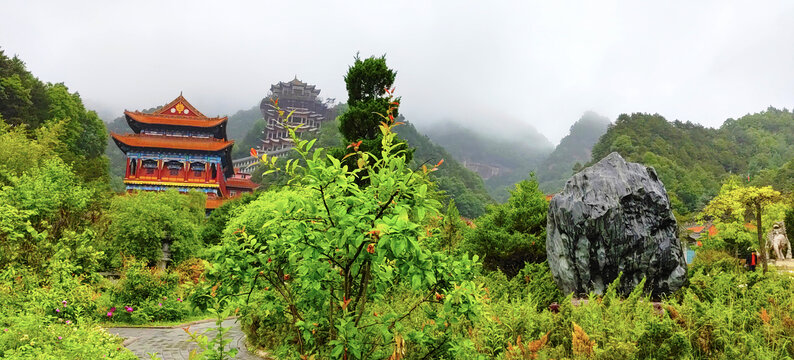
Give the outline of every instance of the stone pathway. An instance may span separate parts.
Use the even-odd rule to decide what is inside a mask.
[[[108,332],[119,336],[125,339],[124,345],[141,359],[151,359],[147,353],[156,353],[164,360],[176,360],[187,359],[190,351],[197,348],[196,344],[189,341],[189,335],[180,327],[173,328],[107,328]],[[236,319],[228,319],[223,322],[222,327],[232,327],[227,334],[233,340],[228,346],[239,349],[236,359],[251,360],[262,359],[245,350],[245,337]],[[190,332],[198,331],[200,335],[206,330],[215,326],[215,321],[207,321],[190,325]],[[214,332],[204,334],[211,338]]]

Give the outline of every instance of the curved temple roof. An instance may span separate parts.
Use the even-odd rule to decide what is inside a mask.
[[[152,114],[137,112],[125,111],[124,113],[128,119],[146,124],[169,125],[194,127],[209,128],[217,126],[227,122],[228,118],[226,117],[213,118],[185,117]]]
[[[116,143],[121,147],[121,144],[131,147],[148,148],[173,149],[215,152],[224,150],[232,147],[234,140],[224,140],[212,138],[197,138],[155,135],[141,134],[119,134],[111,132],[111,135]]]

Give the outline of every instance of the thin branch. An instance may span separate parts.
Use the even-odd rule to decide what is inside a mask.
[[[334,227],[336,226],[331,215],[330,210],[326,201],[325,195],[324,192],[324,188],[323,186],[319,186],[318,188],[321,194],[321,197],[328,216],[328,218],[332,226]]]

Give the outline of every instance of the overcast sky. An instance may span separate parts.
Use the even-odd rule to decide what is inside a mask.
[[[123,109],[141,109],[166,103],[182,92],[205,115],[226,115],[258,104],[272,83],[297,77],[322,89],[321,96],[347,100],[343,78],[357,51],[363,56],[386,54],[388,65],[398,71],[396,87],[403,100],[402,114],[419,126],[442,120],[460,121],[479,128],[494,127],[505,132],[504,124],[529,123],[556,144],[585,110],[593,110],[614,120],[620,113],[647,112],[716,127],[726,119],[764,110],[767,106],[794,107],[794,1],[666,1],[650,2],[482,1],[280,1],[276,2],[196,1],[5,1],[0,2],[0,45],[7,55],[19,55],[38,78],[50,82],[63,82],[100,112],[121,115]]]

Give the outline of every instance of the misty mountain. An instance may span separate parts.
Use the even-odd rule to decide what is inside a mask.
[[[435,164],[443,159],[444,163],[436,171],[431,174],[431,178],[436,181],[438,187],[446,193],[450,198],[455,200],[455,204],[462,216],[470,218],[476,218],[484,213],[487,205],[494,202],[487,190],[482,178],[475,172],[470,170],[460,162],[442,146],[435,143],[427,136],[422,134],[410,123],[406,122],[405,124],[395,127],[395,131],[401,139],[405,140],[414,150],[412,161],[412,166],[415,168],[424,163]]]
[[[490,132],[473,130],[452,122],[448,122],[430,127],[426,131],[430,139],[442,146],[453,156],[469,169],[478,173],[485,181],[486,187],[491,195],[498,201],[505,201],[509,195],[507,189],[516,183],[528,177],[530,172],[539,166],[549,153],[553,152],[553,146],[546,137],[530,127],[511,127],[511,131],[493,128]]]
[[[547,193],[553,193],[560,190],[573,173],[572,168],[577,164],[586,164],[591,158],[592,147],[607,130],[610,123],[609,119],[593,112],[588,111],[575,123],[570,127],[569,134],[563,138],[554,150],[535,171],[542,190]]]
[[[256,105],[247,110],[240,110],[228,117],[227,134],[228,138],[236,142],[240,142],[246,135],[253,128],[257,121],[263,118],[262,114],[258,105]]]

